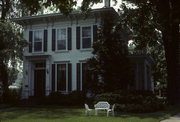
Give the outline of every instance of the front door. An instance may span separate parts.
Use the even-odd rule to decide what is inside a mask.
[[[34,74],[34,96],[38,97],[42,97],[45,96],[45,69],[35,69]]]

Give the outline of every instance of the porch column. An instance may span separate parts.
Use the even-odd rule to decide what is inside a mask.
[[[46,61],[46,69],[45,70],[46,74],[45,72],[46,76],[45,87],[45,95],[48,96],[50,94],[51,90],[51,75],[50,77],[51,73],[51,63],[49,57]]]

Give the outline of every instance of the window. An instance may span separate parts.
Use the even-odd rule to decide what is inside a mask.
[[[82,79],[83,89],[82,87],[83,91],[86,87],[87,89],[88,82],[90,82],[91,77],[89,72],[88,69],[88,64],[86,63],[82,63]]]
[[[52,77],[56,78],[54,79],[54,83],[52,82],[53,89],[56,91],[59,91],[64,93],[68,92],[72,90],[72,64],[70,63],[59,63],[61,64],[57,64],[52,67],[54,67],[52,71]]]
[[[82,27],[82,48],[91,48],[91,26],[87,26],[89,27]]]
[[[34,52],[42,52],[43,46],[43,31],[34,31],[34,43],[33,48],[34,46]]]
[[[67,69],[67,68],[66,64],[57,64],[57,91],[66,91],[66,87],[67,75],[67,71],[66,73]]]
[[[84,90],[88,89],[91,84],[92,79],[92,75],[89,71],[88,68],[88,64],[86,63],[81,62],[83,63],[77,63],[77,90]]]
[[[57,29],[57,50],[66,50],[66,37],[67,33],[66,35],[66,29],[65,28],[63,29]]]

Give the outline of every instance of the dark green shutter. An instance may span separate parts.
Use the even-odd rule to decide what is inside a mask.
[[[97,40],[97,25],[93,25],[93,42],[96,42]]]
[[[55,46],[56,42],[55,44],[56,38],[56,29],[52,29],[52,51],[55,51]]]
[[[48,35],[48,31],[46,30],[44,30],[44,52],[47,52],[47,45]]]
[[[80,35],[80,27],[76,27],[76,48],[79,49],[80,49],[80,38],[81,40]]]
[[[80,63],[77,63],[77,91],[80,91]]]
[[[68,31],[68,50],[71,50],[72,48],[72,30],[69,26]]]
[[[55,64],[52,64],[52,92],[56,91],[55,90]]]
[[[68,91],[72,91],[72,64],[70,63],[68,63]]]
[[[33,52],[32,51],[32,46],[33,36],[33,32],[31,31],[29,31],[29,53]]]

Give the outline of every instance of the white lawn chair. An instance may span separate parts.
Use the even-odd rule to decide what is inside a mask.
[[[116,115],[114,114],[115,104],[113,104],[111,109],[108,109],[107,112],[107,117],[108,117],[110,112],[112,112],[112,116]]]
[[[85,111],[86,115],[92,115],[92,108],[91,110],[87,104],[83,104],[85,105]]]

